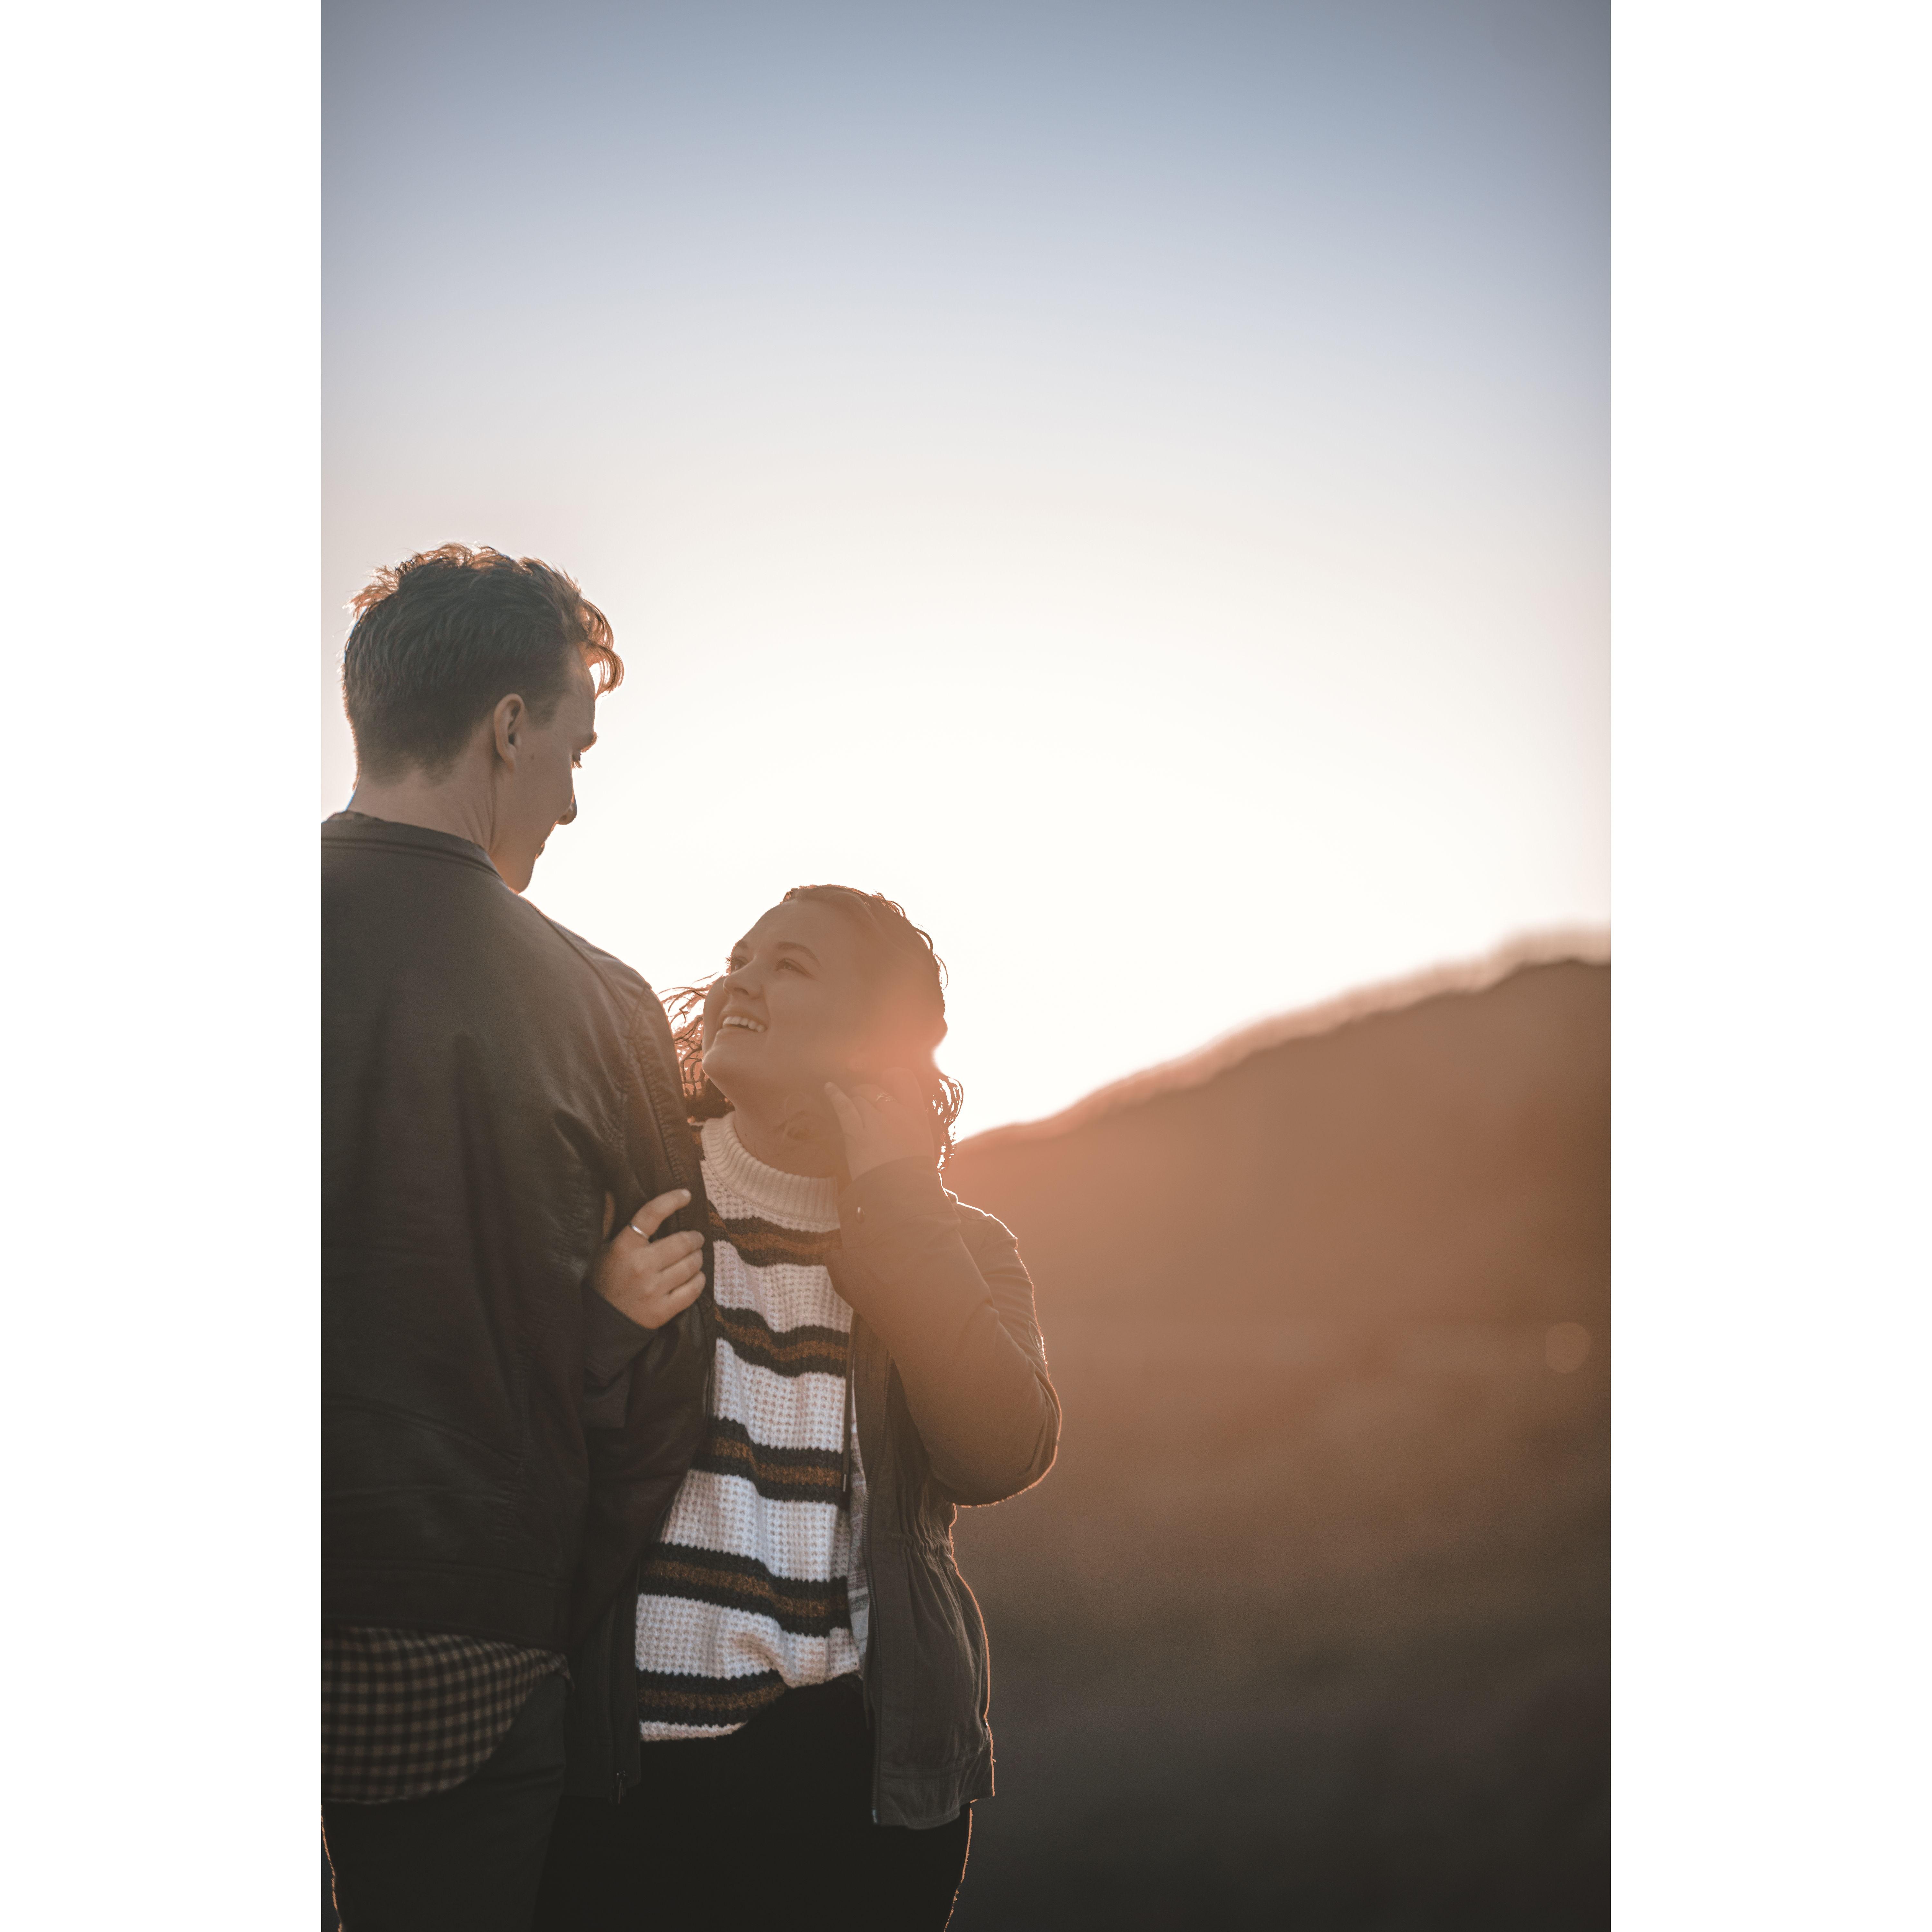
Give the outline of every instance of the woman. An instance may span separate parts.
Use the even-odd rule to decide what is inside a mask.
[[[569,1790],[554,1831],[538,1924],[560,1929],[834,1925],[910,1932],[946,1924],[967,1857],[972,1803],[992,1790],[985,1630],[951,1550],[956,1505],[998,1502],[1037,1481],[1053,1461],[1060,1424],[1026,1274],[1008,1230],[940,1185],[962,1094],[932,1058],[946,1031],[942,968],[929,940],[892,901],[844,887],[814,885],[790,891],[734,947],[724,976],[684,998],[701,1008],[680,1035],[709,1207],[710,1292],[694,1233],[650,1238],[682,1196],[654,1201],[605,1250],[593,1279],[601,1293],[652,1328],[703,1295],[716,1346],[705,1440],[617,1612],[571,1660],[588,1702],[626,1638],[638,1677],[638,1775],[625,1781],[622,1752],[574,1748]]]

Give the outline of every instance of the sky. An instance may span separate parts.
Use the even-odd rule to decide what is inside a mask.
[[[1608,9],[1606,0],[1168,0],[1168,4],[549,4],[540,8],[324,0],[322,812],[346,802],[354,760],[338,690],[347,601],[379,565],[453,538],[544,558],[569,571],[613,622],[627,677],[601,707],[574,824],[553,836],[529,896],[664,988],[716,970],[732,941],[791,884],[828,880],[887,892],[932,933],[951,971],[946,1066],[966,1086],[962,1133],[1041,1114],[1248,1022],[1553,926],[1608,924]]]

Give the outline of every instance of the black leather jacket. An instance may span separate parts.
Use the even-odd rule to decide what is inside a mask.
[[[605,1195],[627,1219],[650,1197],[683,1184],[694,1196],[672,1227],[706,1225],[697,1155],[685,1125],[668,1023],[650,987],[622,964],[560,928],[508,890],[478,846],[440,832],[342,813],[323,824],[322,1558],[325,1622],[452,1631],[562,1652],[616,1590],[668,1508],[700,1441],[710,1348],[701,1304],[651,1335],[626,1321],[584,1286],[602,1235]]]

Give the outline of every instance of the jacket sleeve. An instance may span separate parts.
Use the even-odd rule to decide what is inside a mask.
[[[609,1305],[585,1311],[584,1415],[590,1484],[570,1622],[574,1636],[588,1630],[621,1590],[634,1584],[637,1559],[671,1502],[703,1438],[706,1377],[713,1348],[703,1298],[655,1330],[645,1331]],[[674,1186],[689,1186],[694,1199],[664,1224],[670,1231],[706,1228],[698,1150],[685,1125],[674,1048],[662,1007],[640,981],[622,1066],[623,1112],[604,1185],[626,1221],[646,1201]]]
[[[613,1229],[632,1218],[646,1202],[676,1186],[690,1187],[694,1201],[667,1220],[661,1232],[704,1228],[697,1158],[679,1113],[675,1056],[661,1006],[646,987],[632,1017],[623,1082],[623,1152],[610,1187],[616,1210],[610,1223]],[[579,1413],[586,1429],[622,1429],[626,1425],[633,1366],[656,1339],[653,1333],[634,1323],[598,1294],[586,1278],[581,1291],[584,1307],[584,1374]],[[674,1139],[668,1143],[664,1124],[668,1113],[675,1123]]]
[[[584,1311],[584,1378],[579,1408],[584,1427],[622,1429],[626,1423],[632,1363],[652,1340],[652,1331],[634,1322],[608,1301],[586,1280],[581,1289]]]
[[[840,1292],[890,1349],[937,1483],[956,1503],[995,1503],[1029,1486],[1046,1473],[1057,1451],[1061,1411],[1048,1373],[1030,1280],[1010,1232],[992,1217],[958,1204],[926,1163],[912,1160],[890,1162],[860,1176],[841,1193]]]

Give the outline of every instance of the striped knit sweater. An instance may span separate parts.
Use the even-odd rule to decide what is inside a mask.
[[[789,1175],[757,1161],[744,1149],[730,1114],[706,1122],[702,1133],[704,1180],[712,1216],[715,1294],[719,1328],[710,1416],[704,1444],[676,1497],[642,1576],[637,1625],[640,1735],[646,1741],[717,1736],[737,1729],[789,1689],[822,1683],[860,1668],[867,1628],[862,1549],[865,1486],[846,1389],[850,1310],[834,1291],[826,1261],[839,1243],[836,1180]],[[850,1510],[840,1504],[849,1427],[851,1481]]]

